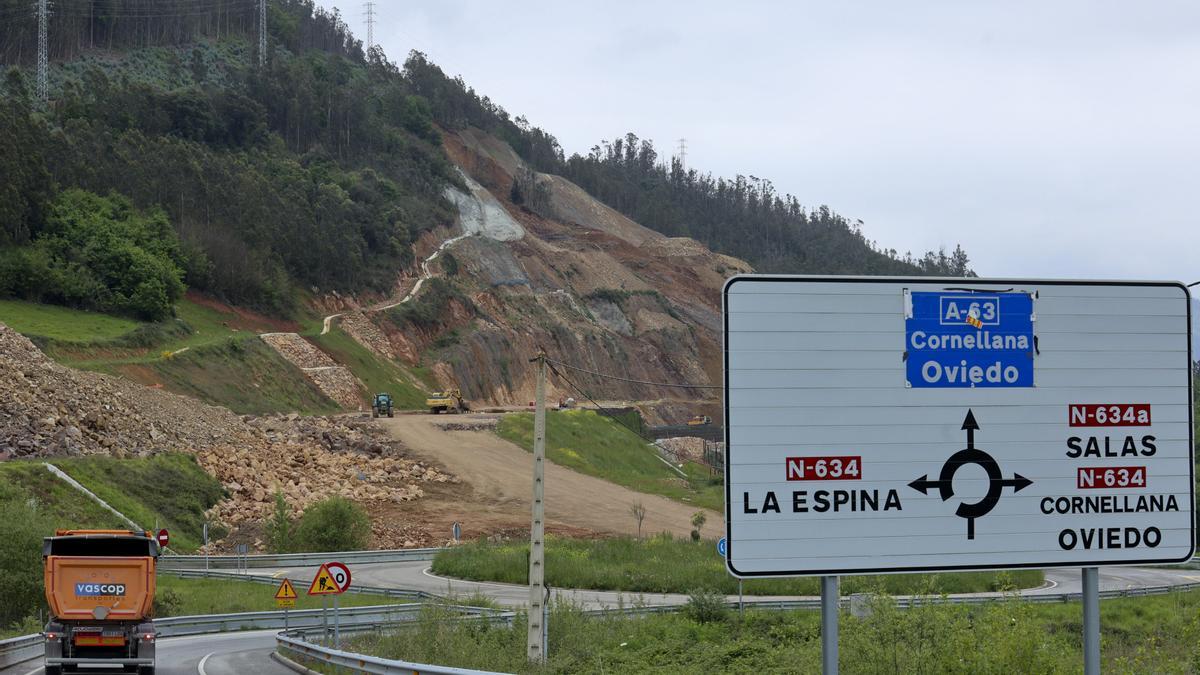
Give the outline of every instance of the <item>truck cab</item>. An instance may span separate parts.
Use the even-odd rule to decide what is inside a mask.
[[[152,620],[152,609],[156,586],[156,563],[160,550],[152,533],[123,530],[58,530],[55,536],[45,538],[43,544],[45,595],[52,615],[45,629],[45,675],[60,675],[64,668],[118,666],[124,671],[150,675],[154,674],[156,633]]]

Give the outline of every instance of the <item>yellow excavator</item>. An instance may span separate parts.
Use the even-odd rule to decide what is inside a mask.
[[[461,413],[469,410],[469,406],[463,399],[460,390],[456,389],[440,392],[433,392],[426,400],[426,405],[429,409],[431,414],[437,414],[443,412]]]

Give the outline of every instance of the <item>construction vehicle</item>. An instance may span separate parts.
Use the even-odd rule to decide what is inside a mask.
[[[388,417],[393,417],[393,403],[390,394],[382,392],[377,394],[373,397],[372,406],[372,417],[377,418],[384,414]]]
[[[707,425],[711,424],[711,417],[704,415],[698,415],[691,418],[687,423],[688,426],[700,426]]]
[[[156,585],[156,562],[160,551],[158,543],[152,533],[126,530],[57,530],[55,536],[45,538],[43,544],[45,594],[50,610],[50,619],[45,628],[45,675],[61,675],[65,668],[119,666],[123,671],[151,675],[155,672],[156,631],[151,617]]]
[[[447,411],[455,413],[461,413],[469,410],[469,407],[462,397],[461,392],[457,389],[453,389],[442,392],[433,392],[426,400],[426,405],[430,410],[430,414],[436,414]]]

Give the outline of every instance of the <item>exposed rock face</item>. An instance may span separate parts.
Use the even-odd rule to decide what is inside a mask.
[[[259,337],[273,348],[283,357],[301,369],[312,368],[332,367],[338,365],[334,360],[296,333],[265,333]]]

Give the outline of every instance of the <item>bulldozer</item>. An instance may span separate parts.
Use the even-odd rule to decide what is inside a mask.
[[[433,392],[426,400],[426,405],[430,410],[430,414],[437,414],[443,412],[461,413],[469,410],[469,406],[463,399],[460,390],[456,389],[440,392]]]
[[[377,418],[383,415],[389,417],[393,417],[393,403],[390,394],[382,392],[377,394],[373,397],[372,406],[372,417]]]

